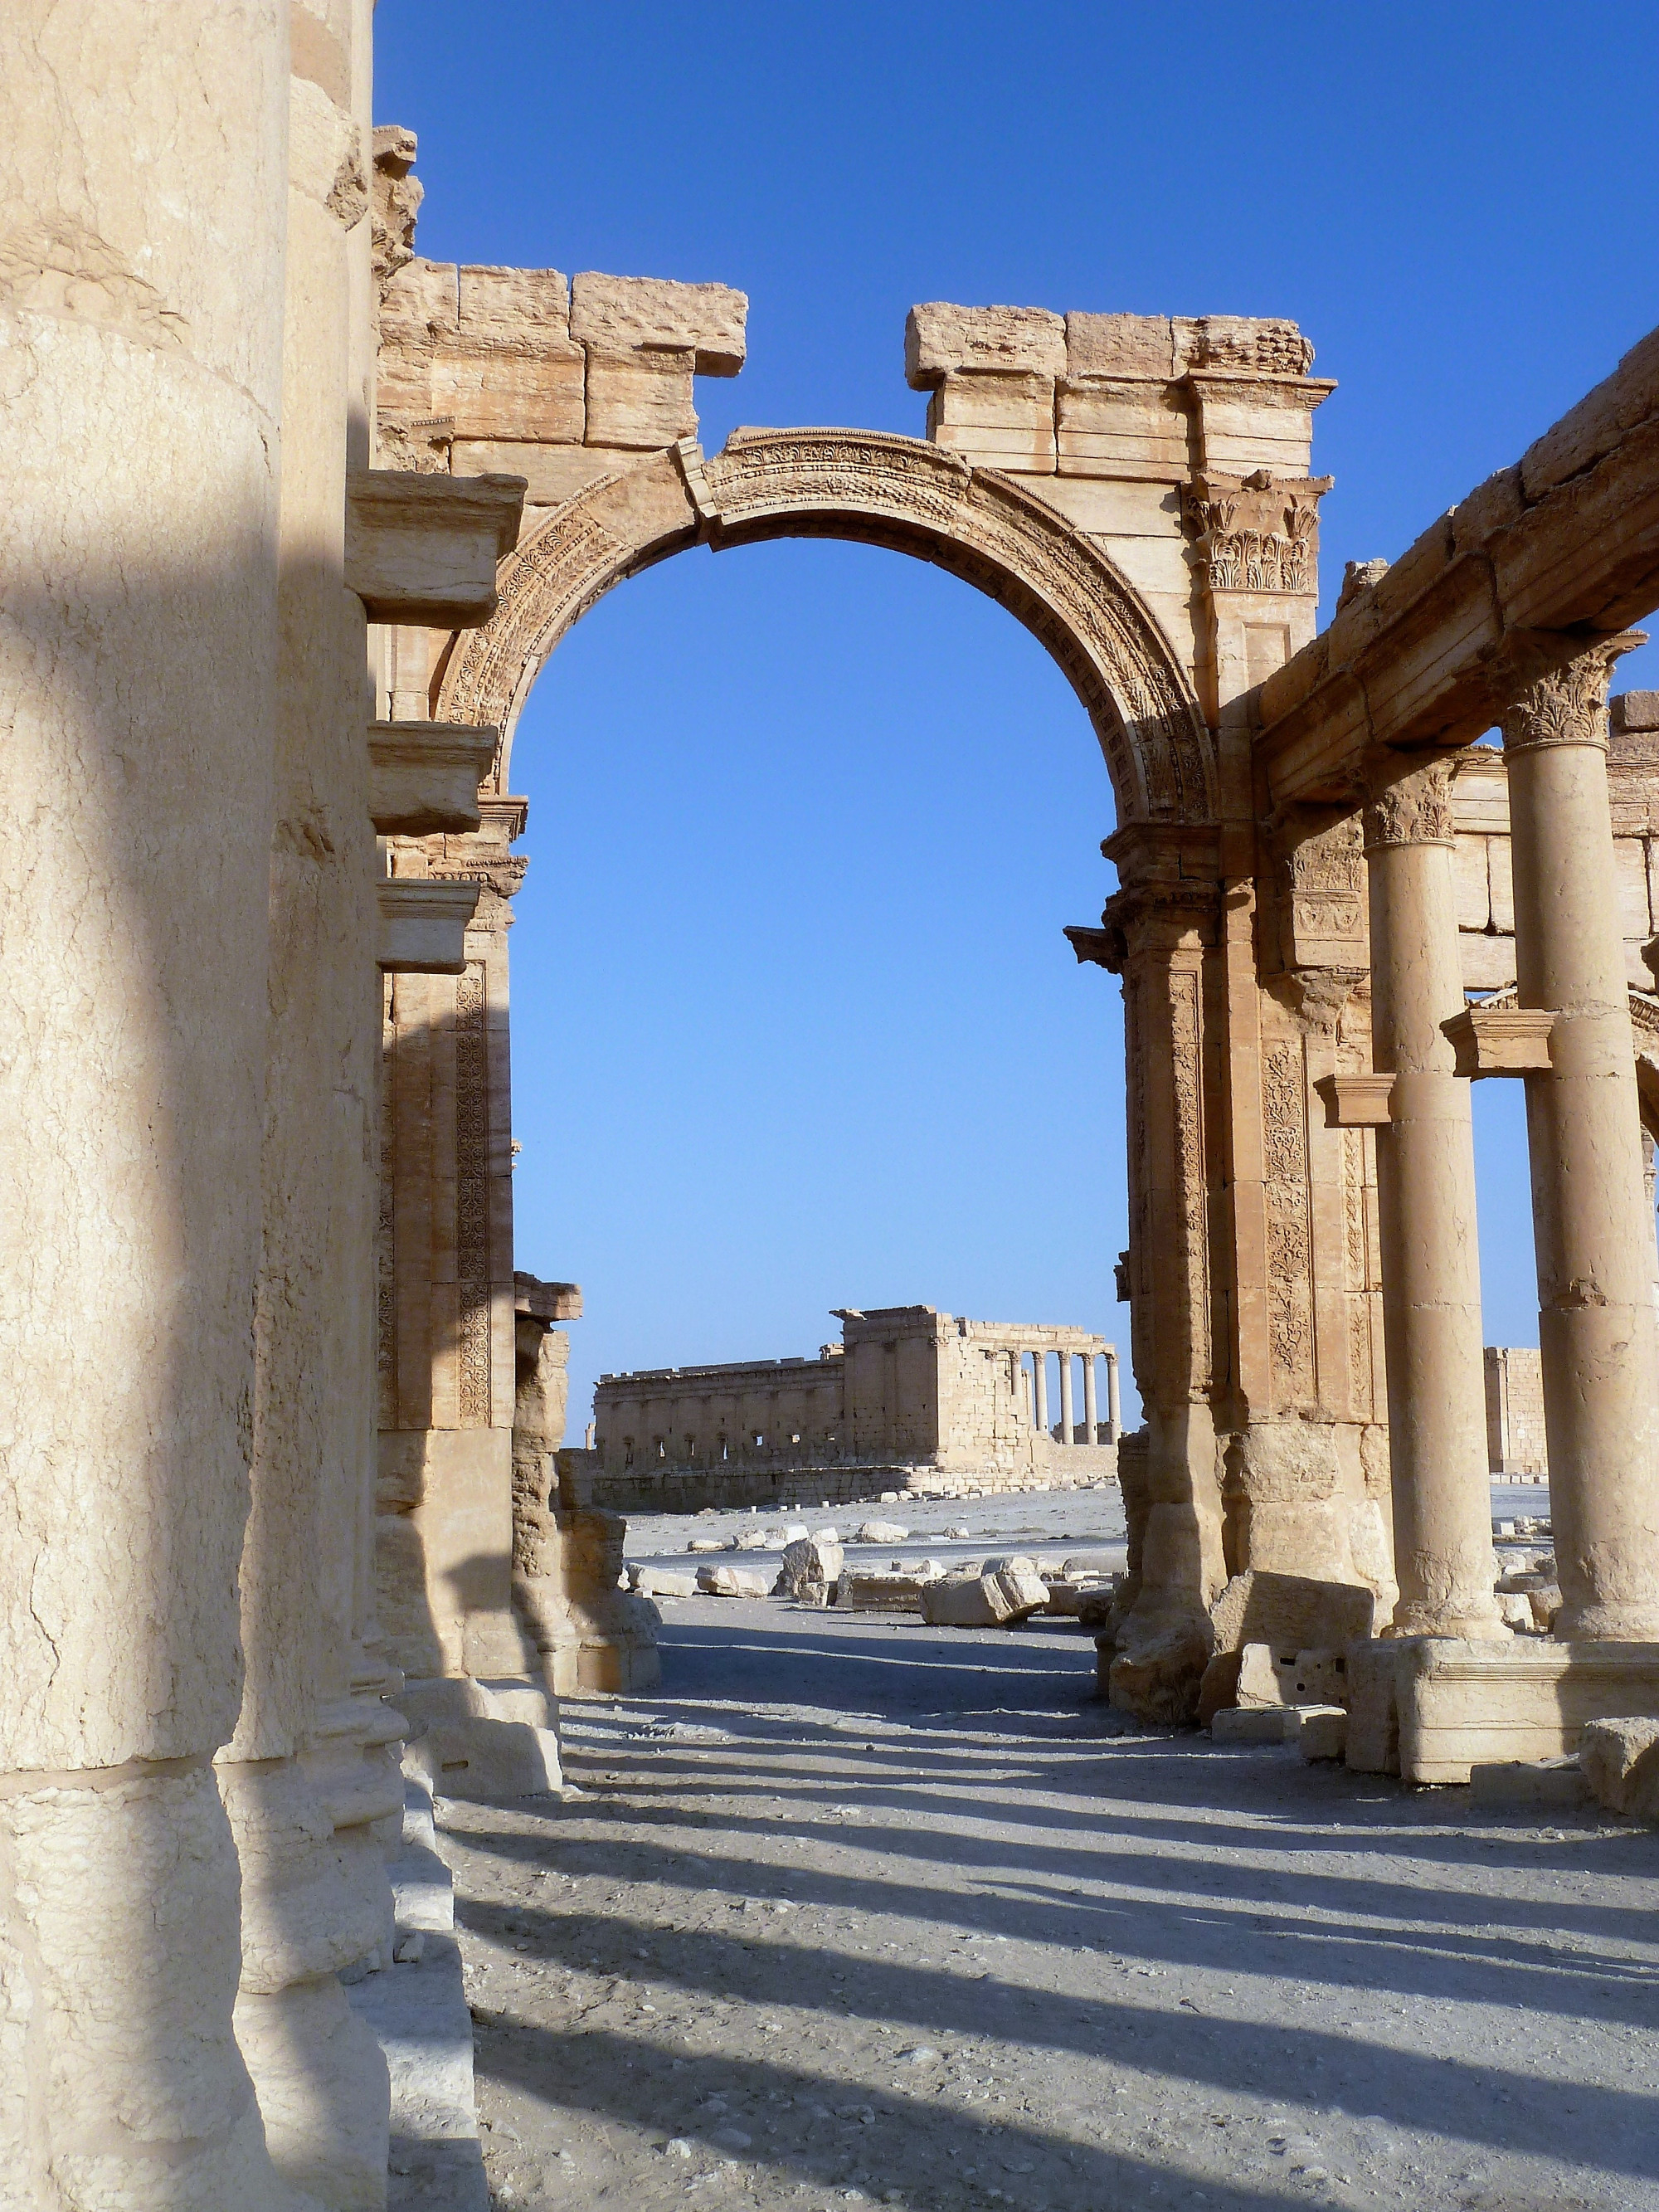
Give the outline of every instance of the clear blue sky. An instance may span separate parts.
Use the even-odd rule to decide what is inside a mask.
[[[421,250],[434,258],[724,281],[750,295],[750,362],[737,381],[699,384],[702,440],[712,451],[734,424],[847,423],[921,434],[924,404],[902,380],[903,316],[916,300],[1295,318],[1341,387],[1316,417],[1315,468],[1337,478],[1322,511],[1327,612],[1346,558],[1392,555],[1569,405],[1659,318],[1654,236],[1659,18],[1646,7],[988,4],[455,4],[380,0],[376,115],[420,132]],[[600,1370],[811,1351],[836,1331],[828,1308],[925,1300],[975,1317],[1083,1322],[1127,1341],[1109,1264],[1124,1241],[1121,1039],[1116,983],[1074,964],[1061,926],[1095,920],[1111,879],[1097,847],[1113,823],[1109,782],[1083,710],[1038,646],[989,601],[921,564],[864,548],[797,543],[678,557],[613,592],[562,643],[526,710],[514,759],[532,860],[513,937],[519,1264],[584,1284],[588,1317],[573,1327],[573,1434]],[[1487,1341],[1537,1340],[1518,1087],[1477,1086]],[[1622,682],[1659,685],[1659,645],[1622,665]]]

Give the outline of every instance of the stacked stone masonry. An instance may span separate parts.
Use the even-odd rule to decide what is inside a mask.
[[[509,772],[515,720],[557,640],[607,591],[672,554],[832,533],[930,561],[991,596],[1051,652],[1097,732],[1111,897],[1071,945],[1124,993],[1130,1236],[1117,1265],[1146,1427],[1121,1453],[1132,1554],[1103,1652],[1109,1694],[1146,1716],[1188,1718],[1256,1591],[1295,1585],[1395,1633],[1348,1644],[1349,1763],[1451,1781],[1484,1758],[1570,1752],[1589,1722],[1659,1714],[1659,1401],[1649,1152],[1659,1121],[1651,695],[1607,696],[1632,624],[1659,605],[1659,335],[1393,562],[1360,563],[1319,635],[1312,350],[1291,323],[923,305],[904,337],[921,436],[819,428],[739,432],[712,456],[696,443],[696,378],[742,367],[745,302],[725,285],[428,264],[416,254],[412,135],[374,124],[368,0],[157,0],[142,10],[28,0],[0,14],[0,336],[9,362],[3,556],[6,1197],[0,1335],[14,1394],[4,1545],[0,2176],[18,2204],[374,2212],[388,2195],[388,2073],[342,1981],[389,1970],[400,1741],[423,1726],[428,1765],[556,1785],[552,1692],[653,1662],[610,1589],[617,1532],[556,1455],[556,1322],[514,1277],[507,943],[525,814]],[[1540,1379],[1560,1599],[1547,1634],[1514,1634],[1493,1602],[1469,1084],[1524,1085],[1540,1298]],[[916,1335],[977,1376],[994,1455],[1049,1450],[980,1340],[932,1316]],[[939,1445],[898,1423],[893,1461],[923,1467]]]
[[[593,1398],[596,1434],[591,1478],[594,1499],[619,1511],[692,1511],[711,1506],[842,1502],[890,1488],[921,1492],[1075,1486],[1115,1474],[1119,1398],[1115,1347],[1080,1330],[975,1322],[918,1306],[866,1311],[840,1310],[842,1343],[823,1346],[817,1360],[790,1359],[602,1376]]]

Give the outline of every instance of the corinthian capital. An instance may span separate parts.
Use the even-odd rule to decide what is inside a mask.
[[[1613,667],[1620,657],[1646,641],[1642,632],[1630,631],[1594,641],[1572,653],[1571,641],[1557,634],[1510,633],[1492,672],[1504,701],[1499,720],[1506,750],[1510,752],[1554,745],[1591,745],[1605,750],[1607,741],[1607,696]]]
[[[1391,763],[1377,765],[1370,778],[1371,797],[1364,811],[1363,834],[1365,848],[1453,843],[1455,837],[1450,793],[1452,773],[1450,761],[1440,757],[1399,775]]]

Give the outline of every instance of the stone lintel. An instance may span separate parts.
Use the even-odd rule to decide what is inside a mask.
[[[1313,1086],[1325,1105],[1327,1128],[1386,1127],[1390,1121],[1390,1103],[1395,1079],[1394,1073],[1333,1073],[1316,1079]]]
[[[382,972],[438,975],[463,975],[466,969],[465,929],[477,909],[483,887],[479,882],[410,876],[386,878],[376,885],[378,902],[377,964]]]
[[[1473,1006],[1441,1024],[1456,1054],[1455,1073],[1466,1079],[1547,1072],[1551,1067],[1550,1037],[1558,1017],[1553,1011],[1516,1006],[1504,1007]]]
[[[374,622],[448,629],[481,627],[497,610],[496,567],[517,544],[527,480],[521,477],[494,474],[473,477],[386,470],[358,470],[349,473],[345,537],[345,579]]]
[[[368,731],[370,761],[370,816],[380,835],[422,836],[446,832],[475,832],[481,827],[478,786],[489,774],[499,743],[500,731],[487,726],[412,721],[371,723]]]

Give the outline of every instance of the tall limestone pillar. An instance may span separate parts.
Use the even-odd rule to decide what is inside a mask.
[[[1338,1090],[1373,1091],[1378,1130],[1377,1169],[1395,1566],[1400,1591],[1394,1633],[1480,1638],[1504,1636],[1494,1600],[1470,1085],[1455,1073],[1455,1053],[1441,1024],[1462,1011],[1449,773],[1437,763],[1385,781],[1364,814],[1372,965],[1374,1079],[1335,1079]]]
[[[1606,769],[1607,683],[1613,661],[1640,638],[1629,635],[1600,641],[1561,665],[1559,641],[1540,641],[1532,670],[1523,667],[1501,723],[1509,770],[1520,1027],[1531,1017],[1540,1037],[1525,1077],[1539,1291],[1542,1378],[1558,1573],[1565,1602],[1554,1632],[1571,1638],[1659,1639],[1659,1376],[1650,1292],[1652,1218],[1646,1203],[1638,1095],[1619,918]]]
[[[208,2205],[287,2212],[313,2203],[276,2176],[232,2023],[239,1974],[239,1865],[212,1762],[235,1728],[241,1687],[237,1572],[247,1512],[266,1012],[289,82],[288,7],[257,0],[15,0],[0,12],[0,374],[7,418],[7,496],[0,509],[0,925],[6,945],[0,1226],[0,1355],[13,1378],[3,1436],[8,1534],[0,1565],[0,1936],[8,2025],[0,2042],[0,2191],[9,2203],[106,2212]]]
[[[377,846],[370,813],[368,724],[373,710],[364,604],[344,581],[348,465],[367,465],[367,409],[352,383],[369,303],[349,264],[368,235],[367,148],[352,89],[367,75],[369,19],[359,0],[314,0],[293,41],[290,77],[274,832],[269,861],[271,937],[263,1178],[263,1258],[256,1323],[252,1511],[241,1565],[247,1681],[239,1726],[218,1767],[243,1863],[243,1980],[235,2020],[278,2169],[337,2212],[374,2212],[386,2203],[389,2107],[387,2066],[373,2032],[351,2009],[339,1973],[391,1965],[392,1895],[373,1823],[400,1811],[402,1778],[363,1734],[394,1738],[401,1725],[375,1698],[355,1695],[353,1645],[362,1500],[370,1484],[374,1345],[374,1117],[379,980],[375,964]]]

